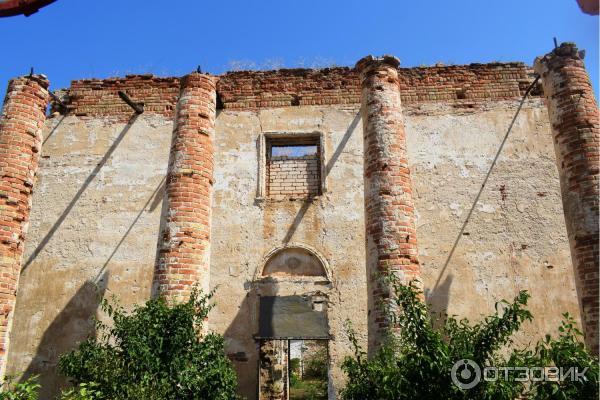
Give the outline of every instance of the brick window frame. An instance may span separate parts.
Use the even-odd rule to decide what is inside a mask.
[[[275,200],[305,200],[311,198],[317,198],[326,192],[325,155],[325,149],[323,135],[321,132],[266,132],[259,135],[257,143],[258,151],[258,180],[256,201]],[[317,152],[319,168],[319,192],[310,196],[280,196],[276,198],[269,196],[268,185],[268,173],[270,152],[273,144],[282,145],[288,144],[292,146],[296,145],[313,144],[317,145]]]

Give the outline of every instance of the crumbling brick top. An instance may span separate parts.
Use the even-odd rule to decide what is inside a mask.
[[[306,105],[351,104],[360,103],[360,84],[357,72],[353,69],[345,67],[315,70],[309,69],[288,69],[273,71],[252,71],[230,72],[220,78],[217,86],[217,90],[223,109],[240,109]]]
[[[360,104],[360,83],[357,71],[352,68],[340,67],[320,69],[285,69],[273,71],[250,71],[230,72],[218,77],[217,89],[218,107],[222,109],[241,110],[289,106],[313,105]],[[523,63],[514,62],[407,68],[399,68],[402,102],[407,103],[430,102],[444,102],[448,103],[515,99],[523,95],[528,85],[533,81],[532,70]],[[144,103],[145,112],[172,117],[179,93],[180,78],[174,77],[158,77],[151,75],[128,75],[124,78],[90,79],[73,81],[70,88],[56,92],[67,107],[66,113],[82,116],[129,116],[132,112],[131,108],[118,98],[118,91],[125,91],[134,101]],[[54,103],[53,110],[60,110]],[[532,93],[539,95],[539,90]]]
[[[172,117],[174,113],[174,108],[179,95],[179,78],[171,77],[166,78],[156,77],[150,74],[144,75],[128,75],[123,78],[93,79],[77,80],[72,82],[70,88],[56,93],[67,107],[66,113],[81,116],[127,116],[132,114],[132,109],[118,97],[118,92],[123,91],[136,101],[144,103],[144,111],[150,113]],[[52,104],[53,110],[61,110],[54,101]]]

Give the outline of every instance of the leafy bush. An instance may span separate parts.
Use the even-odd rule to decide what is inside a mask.
[[[59,371],[71,378],[78,387],[69,394],[69,399],[204,399],[227,400],[236,398],[236,375],[224,352],[223,337],[215,334],[202,335],[202,326],[211,308],[208,303],[212,295],[203,295],[195,290],[187,303],[169,305],[164,298],[152,299],[128,313],[119,306],[112,306],[105,298],[102,302],[102,308],[113,321],[110,327],[98,322],[99,339],[91,338],[80,344],[78,349],[59,358]]]
[[[61,400],[94,400],[101,399],[101,393],[97,389],[98,384],[92,383],[82,383],[77,386],[66,391],[61,395]]]
[[[370,360],[360,347],[356,335],[349,325],[349,337],[355,348],[354,356],[345,358],[342,368],[348,377],[348,384],[342,391],[342,398],[346,400],[456,399],[496,400],[523,398],[536,400],[547,399],[598,399],[598,360],[587,353],[580,341],[581,333],[574,327],[572,319],[566,314],[558,339],[553,339],[548,336],[531,350],[511,349],[511,336],[520,329],[523,322],[531,320],[532,316],[526,307],[529,296],[524,290],[511,303],[504,301],[497,303],[495,313],[472,325],[467,319],[457,320],[450,316],[439,330],[434,329],[428,308],[420,299],[421,293],[413,284],[403,285],[393,276],[390,280],[394,295],[388,310],[394,334],[389,336]],[[454,363],[466,359],[472,360],[480,366],[533,367],[547,366],[589,368],[585,375],[589,382],[519,382],[514,372],[494,381],[482,381],[472,389],[461,389],[451,381],[451,370]]]
[[[300,362],[301,360],[298,358],[291,358],[290,361],[289,374],[290,372],[290,386],[293,386],[297,384],[299,380]]]
[[[518,357],[521,364],[528,365],[551,366],[561,367],[565,370],[576,367],[580,372],[587,368],[585,375],[588,381],[565,380],[559,385],[555,382],[541,381],[532,383],[529,395],[531,399],[598,399],[599,366],[598,361],[587,352],[580,339],[583,335],[576,327],[574,320],[569,314],[565,312],[563,321],[559,329],[559,336],[555,340],[548,334],[544,340],[538,342],[534,350],[519,352]]]
[[[11,378],[7,377],[2,386],[2,392],[0,392],[0,400],[37,400],[40,386],[37,379],[37,375],[30,378],[22,382],[14,384]]]
[[[328,376],[328,365],[327,348],[321,348],[311,356],[311,357],[307,359],[305,371],[305,377],[308,379],[316,379],[321,380],[327,382]]]

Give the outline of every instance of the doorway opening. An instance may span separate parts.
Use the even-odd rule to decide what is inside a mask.
[[[289,400],[327,400],[328,392],[328,371],[329,361],[327,340],[300,340],[290,340],[289,343]]]
[[[258,346],[258,400],[315,400],[328,399],[331,383],[329,379],[330,356],[329,347],[331,338],[328,320],[328,294],[322,290],[327,290],[330,281],[325,264],[319,256],[305,246],[295,245],[273,250],[268,256],[263,268],[257,272],[256,276],[259,289],[258,332],[254,337]]]
[[[328,343],[330,338],[327,318],[326,297],[317,291],[311,295],[271,296],[261,296],[260,303],[259,334],[257,338],[259,342],[259,400],[314,400],[327,399],[328,389],[328,372],[329,364]]]
[[[329,359],[328,350],[328,341],[323,339],[261,339],[260,344],[260,373],[259,378],[260,382],[259,395],[259,400],[328,400],[328,392]]]

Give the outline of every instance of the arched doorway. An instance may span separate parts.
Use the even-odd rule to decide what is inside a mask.
[[[331,276],[326,262],[314,249],[301,245],[290,245],[275,249],[266,256],[262,269],[254,276],[259,290],[259,331],[256,337],[259,347],[259,367],[258,376],[259,400],[301,400],[306,398],[327,399],[329,368],[328,343],[330,339],[327,310],[328,298],[328,291],[331,285]]]

